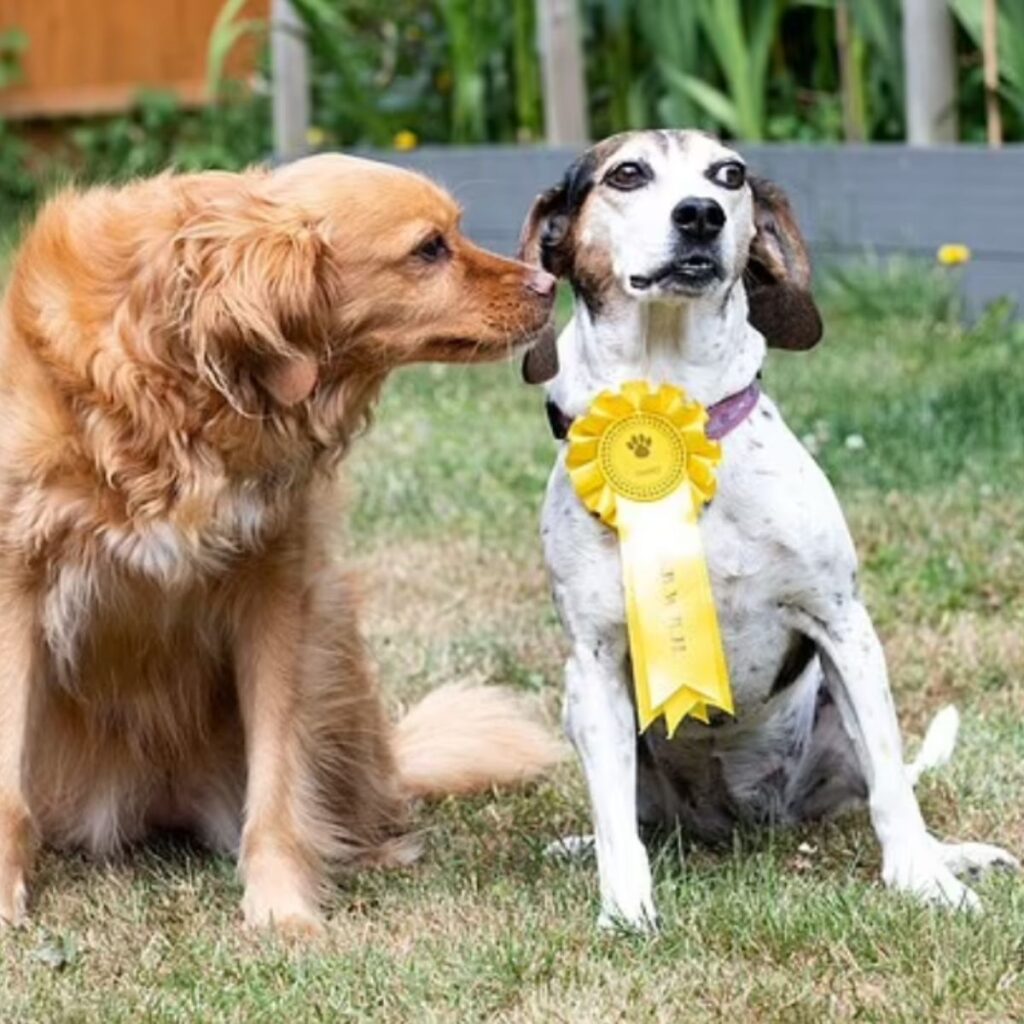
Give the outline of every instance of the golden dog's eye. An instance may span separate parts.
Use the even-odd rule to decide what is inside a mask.
[[[438,262],[449,257],[451,253],[445,238],[439,232],[430,236],[416,247],[413,252],[414,256],[428,263]]]
[[[715,165],[708,169],[707,177],[716,184],[731,190],[736,190],[742,187],[746,180],[746,168],[740,161],[726,161]]]
[[[651,178],[651,172],[645,165],[638,162],[626,161],[612,168],[605,176],[604,182],[614,188],[621,191],[630,191],[641,187],[649,182]]]

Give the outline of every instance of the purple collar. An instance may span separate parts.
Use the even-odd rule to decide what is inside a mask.
[[[707,436],[712,439],[719,440],[728,434],[743,422],[757,405],[761,392],[759,380],[755,379],[747,387],[708,407],[708,421],[706,427]],[[562,441],[566,438],[573,419],[549,398],[545,407],[550,427],[555,438]]]
[[[743,422],[757,405],[761,392],[759,381],[755,379],[744,389],[710,406],[707,410],[709,419],[706,425],[706,433],[709,438],[719,440],[728,434]]]

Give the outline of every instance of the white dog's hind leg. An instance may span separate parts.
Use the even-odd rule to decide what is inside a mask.
[[[819,644],[828,683],[857,753],[867,783],[871,818],[882,848],[884,880],[890,887],[911,893],[924,900],[957,908],[975,909],[981,906],[976,895],[955,878],[954,869],[963,866],[963,848],[942,844],[927,832],[903,759],[898,724],[890,693],[883,652],[865,608],[853,599],[835,608],[827,620],[797,611],[797,625]],[[1014,858],[992,847],[988,850],[999,853],[999,862],[1011,866]]]
[[[649,860],[638,831],[636,800],[637,771],[636,764],[637,733],[633,708],[628,692],[629,681],[624,677],[622,651],[603,653],[600,647],[577,643],[566,667],[565,728],[581,759],[592,805],[601,896],[600,926],[613,928],[624,925],[639,930],[652,930],[656,925]]]

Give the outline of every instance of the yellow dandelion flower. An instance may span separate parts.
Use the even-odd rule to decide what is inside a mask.
[[[405,129],[396,133],[393,140],[394,149],[401,151],[407,151],[415,149],[418,145],[419,141],[417,136],[413,131]]]
[[[306,141],[308,146],[312,149],[320,148],[326,142],[326,132],[318,126],[313,125],[308,128],[306,134]]]
[[[964,264],[970,261],[972,253],[969,247],[963,244],[955,243],[951,243],[940,246],[937,252],[937,259],[940,264],[944,266],[956,266]]]

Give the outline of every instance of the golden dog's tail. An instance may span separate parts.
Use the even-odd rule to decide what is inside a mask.
[[[407,794],[418,798],[471,793],[497,785],[514,785],[541,775],[564,757],[564,747],[527,707],[523,698],[508,689],[492,686],[446,685],[430,693],[401,719],[395,727],[393,743],[400,781]]]

